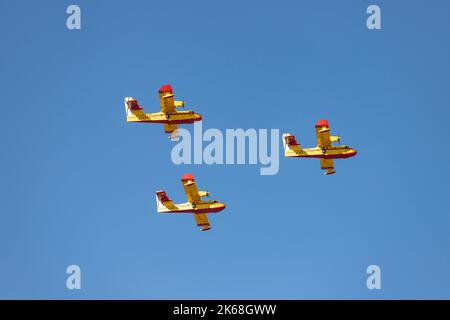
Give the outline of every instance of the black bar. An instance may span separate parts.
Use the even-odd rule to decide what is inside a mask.
[[[109,315],[129,320],[131,314],[141,314],[142,319],[264,319],[305,319],[326,317],[333,318],[339,316],[356,315],[360,319],[376,317],[380,319],[384,319],[395,314],[406,316],[412,316],[438,314],[447,314],[450,309],[450,301],[436,301],[428,300],[424,301],[408,300],[359,300],[355,301],[347,300],[338,301],[334,300],[234,300],[117,300],[58,300],[54,301],[44,300],[37,301],[33,300],[15,301],[0,301],[0,306],[3,312],[13,311],[16,316],[22,312],[34,314],[48,314],[78,316],[84,318],[93,310],[98,311],[105,316]]]

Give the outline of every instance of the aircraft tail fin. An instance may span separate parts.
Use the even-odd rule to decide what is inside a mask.
[[[297,141],[294,135],[293,135],[289,133],[286,133],[282,135],[283,137],[283,142],[284,150],[291,149],[296,146],[300,147],[300,145]]]
[[[135,100],[131,97],[126,97],[124,100],[124,104],[125,108],[126,116],[128,116],[132,114],[129,106],[129,102],[133,100]]]
[[[156,193],[156,197],[157,211],[160,212],[167,212],[168,208],[174,205],[172,201],[168,196],[165,191],[157,191]]]
[[[295,156],[296,154],[303,153],[303,151],[300,145],[297,141],[294,135],[293,135],[289,133],[285,133],[284,135],[283,133],[283,144],[285,152],[285,156]]]
[[[143,108],[139,105],[137,100],[132,97],[125,97],[124,99],[124,103],[126,115],[127,117],[133,115],[133,113],[134,113],[141,111],[142,113]]]

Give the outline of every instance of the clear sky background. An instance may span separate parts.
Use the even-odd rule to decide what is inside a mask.
[[[443,1],[169,1],[24,1],[0,1],[0,90],[2,97],[0,172],[0,298],[71,298],[179,299],[249,298],[274,299],[335,298],[343,299],[450,298],[450,177],[447,121],[450,114],[450,2]],[[163,84],[172,83],[176,96],[204,116],[203,128],[275,128],[294,133],[305,148],[315,145],[314,123],[321,118],[329,119],[332,133],[342,135],[342,142],[358,149],[356,158],[335,161],[337,175],[324,177],[317,159],[282,159],[280,149],[280,170],[276,176],[261,176],[257,165],[174,165],[169,157],[173,144],[159,125],[126,123],[122,98],[135,96],[148,112],[158,109],[157,89]],[[175,201],[186,201],[179,178],[188,171],[195,175],[199,189],[209,189],[211,197],[227,203],[227,210],[209,218],[213,228],[210,232],[199,232],[192,216],[161,216],[156,213],[154,192],[164,188]],[[378,4],[382,11],[382,30],[372,32],[366,28],[367,5]],[[66,29],[66,6],[75,3],[82,9],[82,30]],[[82,290],[66,290],[66,268],[73,263],[82,269]],[[382,267],[382,290],[368,290],[366,268],[373,263]]]

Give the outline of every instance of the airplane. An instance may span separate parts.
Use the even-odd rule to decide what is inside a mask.
[[[209,191],[198,191],[194,178],[192,174],[184,174],[181,179],[188,202],[184,203],[176,204],[168,197],[165,191],[157,191],[156,194],[157,212],[167,214],[192,213],[195,219],[197,226],[201,227],[201,231],[206,231],[211,229],[207,216],[208,213],[216,213],[225,209],[226,205],[215,200],[203,200],[202,197],[209,197]]]
[[[317,141],[317,146],[313,148],[301,148],[300,144],[296,141],[295,136],[289,133],[283,134],[283,140],[285,152],[285,157],[295,157],[318,158],[320,159],[321,169],[326,170],[325,175],[335,174],[333,159],[343,158],[347,158],[355,156],[357,152],[355,149],[345,145],[333,146],[332,143],[335,142],[340,143],[340,136],[330,136],[330,128],[327,120],[319,120],[315,125]]]
[[[180,108],[184,108],[184,101],[175,101],[173,91],[171,85],[167,84],[162,86],[159,90],[160,105],[161,111],[153,113],[145,113],[137,100],[132,97],[127,97],[124,99],[125,109],[127,117],[127,122],[135,122],[158,123],[164,124],[164,129],[165,133],[171,133],[170,139],[177,137],[177,129],[179,124],[190,123],[202,120],[202,116],[190,110],[185,110],[181,111],[176,109]]]

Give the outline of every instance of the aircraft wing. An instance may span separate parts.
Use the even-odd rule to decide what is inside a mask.
[[[177,124],[170,124],[164,123],[164,129],[165,133],[173,133],[178,128]]]
[[[326,170],[328,171],[324,173],[327,175],[335,174],[334,165],[333,159],[330,159],[320,158],[321,169]]]
[[[174,98],[174,94],[172,93],[167,93],[160,98],[161,112],[166,113],[171,113],[176,111],[175,103]]]
[[[329,148],[331,145],[330,131],[329,128],[325,128],[325,129],[316,130],[317,142],[317,146],[320,148]]]
[[[334,169],[334,164],[333,159],[330,159],[320,158],[320,161],[321,169]]]
[[[202,227],[202,231],[206,231],[210,229],[211,228],[206,214],[193,214],[196,222],[197,226]]]
[[[196,181],[191,180],[187,182],[183,182],[183,185],[184,189],[188,202],[195,204],[196,203],[201,202],[201,198],[195,182]]]
[[[330,131],[327,120],[319,120],[316,124],[316,128],[317,146],[320,148],[327,148],[331,147],[331,142]]]

